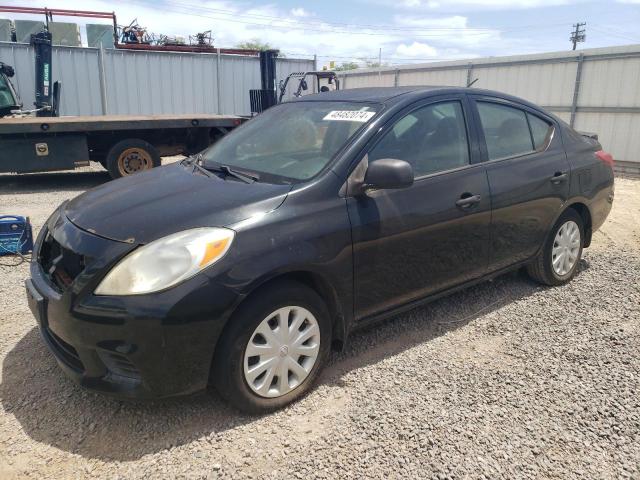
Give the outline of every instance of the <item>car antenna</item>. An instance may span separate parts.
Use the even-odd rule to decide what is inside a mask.
[[[480,78],[475,78],[475,79],[467,84],[467,88],[469,88],[475,84],[479,79]]]

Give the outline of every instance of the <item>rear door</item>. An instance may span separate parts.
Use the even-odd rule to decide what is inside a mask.
[[[489,270],[494,271],[533,257],[542,245],[547,233],[569,195],[569,181],[570,169],[555,120],[527,106],[489,96],[471,96],[481,139],[480,143],[487,170],[492,202],[492,213]]]
[[[465,95],[439,98],[415,104],[396,116],[372,141],[363,160],[370,162],[384,158],[402,159],[412,164],[416,181],[411,187],[394,190],[379,190],[347,199],[348,209],[352,227],[354,252],[355,314],[358,320],[374,315],[482,275],[487,270],[490,215],[490,198],[485,166],[479,162],[475,133],[469,120],[469,110]]]

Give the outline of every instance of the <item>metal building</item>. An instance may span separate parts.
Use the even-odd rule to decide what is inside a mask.
[[[442,62],[423,64],[415,64],[390,68],[361,70],[340,73],[343,89],[372,86],[441,85],[464,86],[477,79],[473,87],[492,89],[519,96],[544,107],[572,125],[578,130],[597,133],[604,148],[612,152],[617,161],[617,170],[640,173],[640,113],[640,45],[625,46],[517,56],[482,58],[469,61]]]

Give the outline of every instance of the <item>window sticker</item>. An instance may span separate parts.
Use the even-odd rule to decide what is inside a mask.
[[[371,119],[375,114],[375,112],[367,111],[330,111],[322,120],[329,121],[342,121],[359,122],[364,123]]]

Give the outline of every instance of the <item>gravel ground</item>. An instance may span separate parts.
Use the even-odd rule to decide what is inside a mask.
[[[28,273],[27,264],[12,267],[8,258],[0,259],[0,478],[28,477],[47,478],[439,478],[640,478],[640,180],[617,179],[615,207],[603,230],[595,235],[592,248],[585,251],[577,279],[561,288],[542,288],[517,272],[440,300],[355,335],[346,352],[334,355],[316,390],[294,406],[262,418],[242,415],[222,403],[214,393],[169,401],[142,404],[122,402],[81,390],[64,377],[41,341],[25,302],[22,284]],[[74,174],[0,176],[0,213],[29,213],[37,231],[58,203],[108,179],[104,173],[88,171]]]

